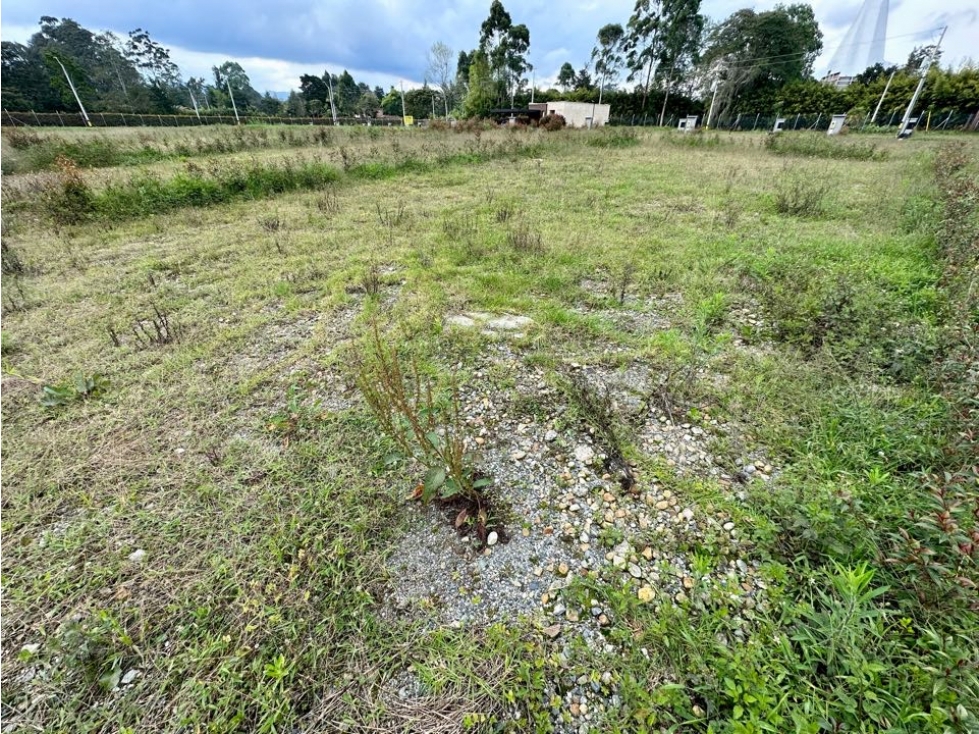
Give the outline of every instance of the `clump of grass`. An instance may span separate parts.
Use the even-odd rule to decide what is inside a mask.
[[[26,268],[17,251],[5,240],[0,240],[0,264],[2,264],[2,275],[7,276],[20,276],[26,274]]]
[[[341,209],[340,201],[336,189],[335,185],[328,185],[324,193],[316,199],[316,205],[319,211],[325,215],[332,216],[340,213]]]
[[[542,236],[539,232],[533,229],[523,222],[508,230],[507,235],[507,244],[516,251],[525,254],[539,254],[543,253],[545,249]]]
[[[725,142],[718,133],[710,133],[698,128],[690,132],[670,131],[663,135],[661,139],[668,144],[676,147],[697,148],[714,148],[722,146]]]
[[[599,132],[590,134],[585,138],[588,146],[602,148],[617,148],[632,147],[639,144],[639,137],[637,132],[634,128],[616,127],[603,127]]]
[[[832,189],[832,182],[806,172],[783,169],[782,175],[775,181],[774,200],[775,211],[781,214],[805,218],[818,218],[824,213],[826,200]]]
[[[768,136],[764,143],[766,150],[776,155],[783,155],[840,160],[881,161],[887,158],[887,151],[878,148],[876,144],[871,142],[845,142],[838,137],[809,133],[783,133]]]

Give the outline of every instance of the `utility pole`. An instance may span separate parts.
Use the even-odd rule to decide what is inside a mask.
[[[75,87],[65,67],[57,56],[53,56],[61,68],[68,82],[70,88],[75,98],[87,126],[91,127],[92,124],[82,103]]]
[[[891,83],[897,71],[893,71],[890,76],[886,84],[875,110],[870,120],[870,124],[874,125],[878,114]]]
[[[720,84],[719,78],[720,68],[718,74],[718,78],[715,78],[714,91],[713,89],[712,99],[707,118],[705,122],[705,130],[709,130],[711,121],[712,119],[717,95]]]
[[[235,113],[236,124],[240,126],[240,119],[237,111],[236,104],[234,99],[232,90],[230,84],[230,79],[226,77],[226,83],[229,94],[233,107],[234,115]]]
[[[937,57],[941,43],[947,30],[945,25],[927,65],[923,68],[919,82],[906,111],[899,128],[898,138],[901,139],[912,114],[916,103],[925,83],[927,74]]]
[[[403,79],[400,83],[403,117],[403,126],[407,126],[406,119],[407,115],[406,114],[405,93],[404,92]]]
[[[195,113],[199,122],[200,122],[200,115],[196,99],[194,95],[192,90],[188,88],[188,91],[190,95]]]
[[[331,114],[334,126],[337,126],[337,113],[335,103],[333,87],[332,82],[332,78],[328,71],[326,73],[328,84],[330,99]]]

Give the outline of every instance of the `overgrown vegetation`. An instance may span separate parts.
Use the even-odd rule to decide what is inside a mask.
[[[765,148],[773,154],[836,160],[881,161],[886,159],[888,154],[875,143],[868,141],[852,141],[838,136],[832,137],[822,133],[795,133],[783,132],[770,135],[765,139]]]
[[[234,158],[177,162],[137,175],[110,168],[93,177],[67,162],[53,176],[5,176],[3,251],[3,698],[5,726],[58,731],[335,731],[459,729],[745,732],[887,731],[970,734],[979,726],[977,415],[979,411],[976,147],[916,133],[912,143],[872,139],[888,156],[870,165],[851,159],[825,161],[837,191],[782,217],[772,209],[784,160],[763,151],[761,136],[730,136],[710,156],[661,134],[638,133],[636,147],[608,147],[595,165],[589,131],[401,132],[389,138],[336,129],[352,160],[348,174],[316,148],[256,162]],[[447,596],[425,595],[400,605],[406,562],[432,545],[431,574],[496,623],[451,628]],[[580,527],[526,517],[494,519],[495,504],[527,493],[551,517],[590,519],[595,562],[585,567]],[[237,177],[240,190],[193,208],[156,203],[190,179],[220,187]],[[262,183],[305,165],[323,165],[322,189]],[[675,435],[703,450],[703,463],[683,464],[654,439]],[[551,539],[575,562],[552,569],[536,553]],[[529,616],[510,614],[512,601],[561,595]],[[505,314],[532,317],[520,330],[490,329],[488,318]],[[470,575],[497,580],[493,598],[474,599]],[[629,503],[649,509],[644,516],[615,518]],[[430,500],[429,509],[405,507],[405,497]],[[808,167],[789,176],[819,183]]]

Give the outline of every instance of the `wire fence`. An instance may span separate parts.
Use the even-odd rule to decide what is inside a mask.
[[[226,114],[187,114],[177,115],[95,112],[88,115],[91,127],[189,127],[209,125],[263,124],[276,125],[334,125],[332,117],[300,117],[241,114],[237,117]],[[40,127],[86,127],[86,121],[81,113],[56,112],[52,113],[16,112],[4,110],[0,120],[1,125]],[[383,116],[375,118],[341,117],[336,121],[338,125],[362,125],[399,126],[403,124],[400,117]]]
[[[335,122],[329,117],[305,117],[250,115],[203,114],[199,116],[190,114],[174,115],[96,112],[88,115],[92,127],[190,127],[207,125],[263,124],[272,125],[311,125],[332,126]],[[774,129],[777,120],[784,120],[782,130],[826,130],[833,116],[821,113],[743,113],[713,122],[711,128],[732,131],[769,131]],[[945,109],[920,112],[915,129],[933,131],[979,131],[979,113]],[[1,125],[33,127],[86,127],[85,118],[79,113],[56,112],[52,113],[14,112],[4,110],[0,120]],[[335,124],[345,126],[359,125],[402,126],[402,118],[394,116],[382,116],[377,118],[355,117],[340,117]],[[609,118],[609,125],[626,126],[659,127],[659,115],[632,115]],[[881,128],[898,128],[905,112],[904,107],[879,111],[874,125]],[[852,130],[870,126],[869,116],[847,115],[847,123]],[[664,121],[664,127],[673,128],[686,116],[671,114]],[[698,126],[703,125],[703,114],[698,119]]]
[[[785,113],[779,114],[759,113],[742,113],[713,122],[710,128],[732,131],[770,131],[774,129],[777,121],[782,120],[781,130],[827,130],[833,115],[821,113]],[[933,110],[919,113],[915,129],[934,131],[979,131],[979,111],[973,113],[956,110]],[[852,130],[867,127],[898,129],[906,108],[879,111],[873,126],[870,121],[870,115],[847,115],[847,124]],[[659,116],[642,116],[634,115],[629,117],[614,117],[610,119],[610,125],[659,127]],[[673,128],[688,116],[669,115],[664,121],[664,127]],[[703,125],[704,119],[702,114],[697,121],[698,126]]]

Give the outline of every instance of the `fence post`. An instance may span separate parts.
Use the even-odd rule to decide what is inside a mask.
[[[796,130],[799,121],[800,115],[800,113],[797,113],[796,119],[795,119],[793,127],[793,130]]]
[[[40,122],[35,111],[32,108],[31,112],[35,120],[36,125],[39,127],[41,126]]]
[[[7,114],[13,126],[16,126],[16,122],[7,108],[4,108],[4,110]]]
[[[889,128],[892,124],[894,116],[896,113],[897,112],[892,112],[892,114],[888,121],[888,126]]]
[[[59,120],[59,122],[60,126],[64,127],[64,123],[59,110],[56,110],[56,114]]]
[[[107,127],[107,124],[103,113],[100,112],[100,119],[101,117],[103,127]]]

